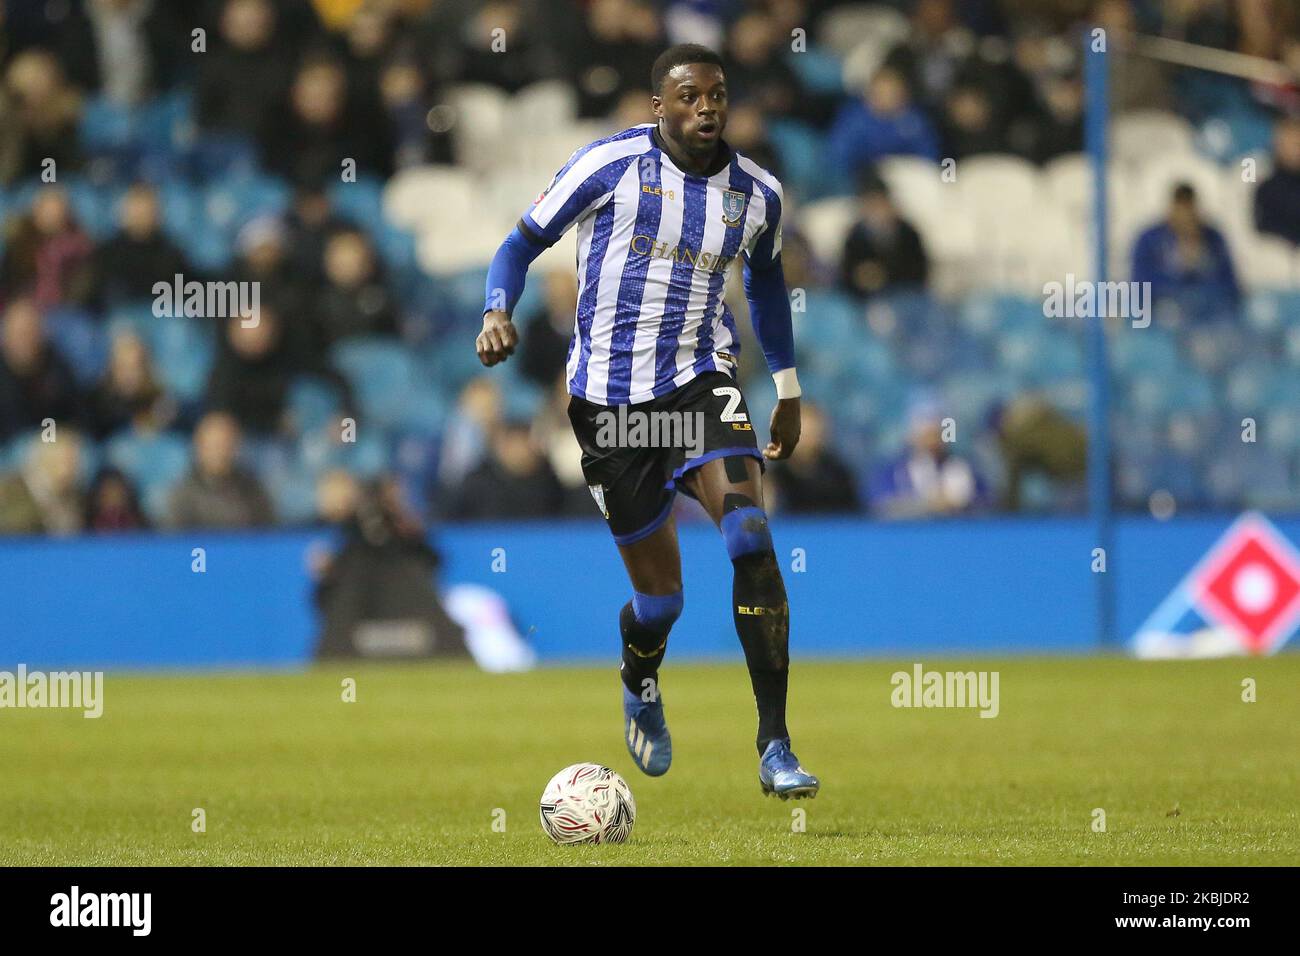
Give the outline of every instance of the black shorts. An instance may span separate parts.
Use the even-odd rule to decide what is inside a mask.
[[[607,520],[617,544],[630,544],[652,534],[668,519],[677,490],[694,497],[680,480],[686,472],[710,460],[730,456],[750,456],[764,464],[741,390],[729,374],[710,369],[666,396],[633,405],[600,406],[573,395],[567,411],[582,451],[582,470],[594,499]]]

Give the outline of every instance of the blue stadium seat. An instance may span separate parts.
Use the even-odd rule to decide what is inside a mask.
[[[803,84],[810,90],[838,96],[843,92],[842,64],[836,55],[816,47],[810,47],[803,51],[786,55],[785,60],[798,75]]]
[[[190,460],[190,443],[182,436],[171,433],[147,435],[131,431],[112,437],[105,445],[105,459],[130,477],[141,493],[142,505],[152,521],[160,521],[164,517],[167,499],[171,489],[184,475],[188,469]]]
[[[117,230],[114,212],[116,198],[121,195],[121,190],[113,190],[92,184],[80,177],[59,177],[65,189],[75,217],[91,238],[101,242]]]
[[[797,120],[769,119],[765,125],[768,136],[784,167],[784,177],[787,191],[796,192],[808,200],[838,193],[846,185],[835,181],[835,177],[828,176],[822,159],[824,152],[824,141],[811,126]]]
[[[45,319],[45,327],[50,340],[56,349],[71,365],[74,373],[83,387],[91,387],[99,381],[107,365],[109,350],[109,342],[104,329],[90,313],[81,310],[64,308],[47,312]]]
[[[416,433],[435,434],[441,430],[448,414],[448,402],[435,385],[430,384],[416,389],[407,403],[399,423],[403,430]]]
[[[303,525],[312,522],[316,515],[316,481],[310,473],[301,469],[276,473],[267,480],[267,490],[272,500],[278,524]]]
[[[395,341],[374,337],[347,339],[332,348],[333,363],[347,379],[352,388],[364,417],[370,422],[384,426],[393,425],[401,421],[416,386],[415,361],[407,348]]]
[[[231,176],[249,176],[255,174],[258,163],[258,152],[254,142],[239,134],[205,132],[197,138],[190,152],[190,171],[193,177],[200,181],[211,181]]]
[[[1182,364],[1174,338],[1165,330],[1154,325],[1144,329],[1124,329],[1112,337],[1110,354],[1113,368],[1118,376],[1127,378],[1138,377],[1171,377],[1178,373]]]
[[[196,133],[193,111],[193,96],[190,91],[178,89],[156,96],[141,108],[138,118],[138,127],[141,140],[147,149],[178,153],[189,148],[193,143]]]
[[[297,376],[290,385],[287,404],[299,433],[318,430],[337,418],[343,406],[337,388],[324,380],[313,376]]]
[[[83,149],[89,154],[114,153],[133,148],[136,143],[137,114],[131,108],[118,105],[106,97],[98,96],[90,99],[85,103],[81,116],[79,130],[79,140]]]
[[[338,215],[350,220],[373,236],[377,236],[390,226],[383,217],[383,184],[376,176],[358,175],[356,182],[337,182],[330,188],[329,198]]]
[[[380,428],[359,424],[355,436],[356,442],[341,442],[338,434],[326,429],[305,434],[299,440],[297,452],[298,465],[308,474],[317,478],[329,470],[341,468],[359,477],[367,479],[377,477],[389,467],[390,451],[387,434]]]
[[[215,330],[210,320],[183,316],[156,319],[151,327],[150,344],[153,351],[156,366],[166,387],[184,401],[195,401],[201,397],[209,376],[216,352]]]
[[[160,319],[154,316],[151,301],[141,301],[119,306],[108,313],[106,326],[109,341],[122,330],[134,333],[147,343],[151,342],[154,329]]]

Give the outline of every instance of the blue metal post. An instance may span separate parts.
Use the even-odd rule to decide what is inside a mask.
[[[1110,646],[1117,640],[1114,631],[1114,589],[1111,584],[1116,556],[1113,552],[1110,450],[1110,375],[1104,311],[1106,296],[1099,294],[1095,297],[1098,307],[1087,328],[1091,396],[1088,418],[1088,443],[1087,454],[1089,510],[1097,547],[1105,549],[1107,572],[1096,574],[1098,642],[1102,646]],[[1108,273],[1107,134],[1109,124],[1108,41],[1101,49],[1091,29],[1084,36],[1085,86],[1085,149],[1092,162],[1094,189],[1095,264],[1093,280],[1098,283],[1106,282]]]

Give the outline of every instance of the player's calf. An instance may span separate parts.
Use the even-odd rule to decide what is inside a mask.
[[[665,655],[668,633],[684,607],[682,593],[678,591],[671,595],[653,596],[634,592],[634,598],[623,607],[620,616],[623,651],[621,670],[626,740],[629,752],[639,768],[648,775],[657,776],[666,772],[671,762],[671,738],[667,727],[658,682],[658,669]]]
[[[744,650],[758,709],[759,725],[756,744],[761,755],[773,740],[788,738],[785,716],[789,666],[788,642],[789,612],[786,591],[773,547],[766,513],[744,494],[728,493],[724,499],[724,511],[720,524],[725,546],[733,564],[733,610],[736,629]]]

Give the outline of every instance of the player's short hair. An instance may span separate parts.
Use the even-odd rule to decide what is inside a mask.
[[[661,95],[663,82],[667,74],[676,67],[684,64],[709,63],[724,69],[724,64],[720,55],[708,47],[694,43],[684,43],[672,46],[659,55],[654,62],[651,72],[651,90],[656,95]]]
[[[1197,197],[1195,189],[1190,183],[1183,181],[1176,184],[1172,193],[1172,198],[1174,202],[1185,203],[1195,202]]]

